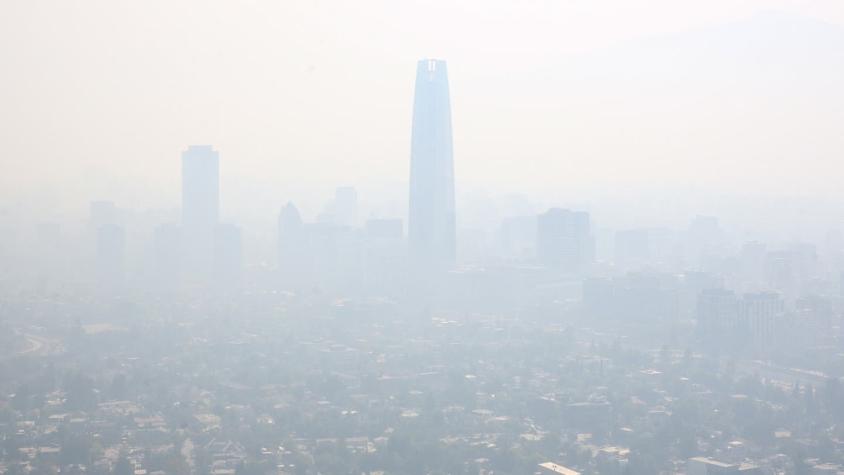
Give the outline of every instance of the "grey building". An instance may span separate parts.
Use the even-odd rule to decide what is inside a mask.
[[[590,217],[588,213],[572,211],[567,209],[552,208],[537,217],[537,257],[540,263],[548,267],[571,272],[580,272],[593,261],[594,249],[594,242],[590,229]]]

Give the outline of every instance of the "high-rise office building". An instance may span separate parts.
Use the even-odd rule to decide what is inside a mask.
[[[729,347],[735,350],[744,351],[750,350],[763,351],[771,348],[774,343],[783,337],[787,323],[784,301],[776,292],[765,292],[747,293],[740,297],[732,291],[724,289],[706,289],[699,294],[697,302],[697,331],[699,336],[712,347]]]
[[[783,299],[775,292],[746,293],[739,303],[739,317],[740,323],[748,333],[754,344],[759,348],[763,349],[769,347],[779,335],[783,327],[785,316],[785,307]]]
[[[406,275],[404,266],[406,261],[406,242],[404,238],[403,223],[401,219],[371,219],[366,221],[364,251],[365,255],[364,268],[364,278],[368,286],[373,289],[383,290],[390,289],[394,290],[404,283]]]
[[[415,263],[441,267],[453,264],[456,256],[456,224],[453,165],[452,134],[449,89],[446,62],[441,60],[426,59],[418,62],[416,79],[412,129],[408,235],[409,251]]]
[[[219,153],[210,146],[190,146],[182,155],[182,244],[184,256],[186,276],[189,282],[201,283],[207,281],[209,274],[213,269],[216,229],[219,222]]]
[[[590,217],[588,213],[556,208],[552,208],[537,217],[537,257],[541,263],[551,268],[555,268],[570,272],[577,272],[583,270],[593,260],[594,244],[590,229]]]
[[[288,202],[281,210],[278,217],[278,263],[279,273],[285,283],[300,282],[305,278],[303,274],[307,271],[309,252],[308,243],[303,221],[297,208],[292,202]]]
[[[209,235],[219,220],[219,153],[210,146],[191,146],[182,153],[182,222],[187,229],[208,231]]]
[[[704,290],[698,295],[696,312],[697,330],[699,336],[713,342],[725,344],[735,337],[736,329],[738,322],[739,300],[734,291],[714,288]]]
[[[95,201],[90,203],[88,224],[94,244],[95,255],[95,278],[97,286],[100,290],[113,291],[119,289],[124,278],[125,243],[125,231],[118,221],[117,214],[117,209],[114,203],[110,201]],[[54,229],[46,223],[41,223],[39,227],[39,236],[54,238],[58,236],[58,228]]]

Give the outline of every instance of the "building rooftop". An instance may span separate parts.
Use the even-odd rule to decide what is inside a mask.
[[[551,473],[566,475],[580,475],[580,472],[571,469],[557,464],[552,462],[548,462],[539,464],[540,467]]]

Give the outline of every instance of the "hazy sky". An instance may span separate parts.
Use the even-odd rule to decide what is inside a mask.
[[[571,196],[578,192],[669,187],[791,194],[838,193],[844,170],[844,17],[844,2],[749,0],[666,1],[525,0],[240,1],[204,0],[5,0],[0,8],[0,118],[0,199],[77,207],[92,199],[109,198],[131,207],[178,206],[179,154],[188,144],[212,143],[221,152],[224,200],[241,207],[253,198],[273,203],[345,184],[396,190],[407,181],[412,94],[416,60],[427,56],[447,59],[451,82],[458,191],[478,188]]]

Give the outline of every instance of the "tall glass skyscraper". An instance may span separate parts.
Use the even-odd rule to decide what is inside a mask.
[[[412,130],[408,236],[410,254],[416,263],[440,267],[452,265],[455,261],[456,249],[456,230],[451,115],[446,62],[441,60],[425,59],[418,62],[416,79]]]
[[[190,146],[182,154],[182,231],[181,240],[186,276],[190,282],[208,281],[214,269],[214,263],[217,233],[219,224],[220,195],[219,188],[219,153],[210,146]]]

